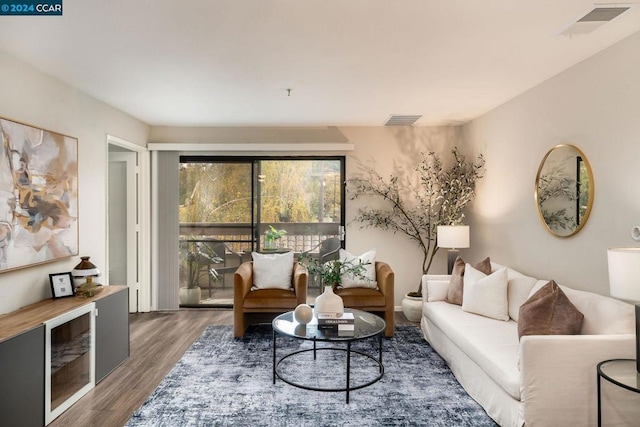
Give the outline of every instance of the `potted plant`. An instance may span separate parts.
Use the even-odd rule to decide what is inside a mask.
[[[276,241],[280,239],[288,233],[285,229],[278,230],[270,224],[268,229],[265,233],[265,249],[276,249]]]
[[[320,278],[325,291],[316,298],[314,306],[315,313],[331,314],[338,317],[342,315],[344,308],[342,298],[333,292],[334,287],[341,285],[343,275],[350,274],[357,278],[364,279],[365,266],[370,263],[364,263],[359,259],[357,263],[352,260],[334,260],[323,263],[312,257],[307,253],[303,253],[300,257],[298,263],[306,267],[310,275],[316,275]]]
[[[199,304],[201,297],[201,289],[199,286],[199,281],[202,274],[202,266],[224,262],[224,260],[220,257],[204,242],[194,241],[191,239],[186,242],[186,249],[183,259],[186,269],[186,286],[180,287],[179,294],[179,301],[181,305],[192,305]],[[205,272],[216,280],[220,280],[220,276],[214,268],[210,268]]]
[[[362,223],[362,227],[373,227],[404,234],[418,245],[423,255],[422,270],[423,275],[428,273],[434,256],[439,249],[436,241],[438,225],[460,225],[464,218],[464,208],[474,198],[476,182],[483,177],[485,161],[481,154],[474,160],[469,160],[454,147],[451,151],[453,159],[445,165],[438,154],[434,152],[423,154],[420,162],[414,169],[417,173],[417,179],[415,184],[407,180],[401,182],[399,176],[392,174],[387,181],[372,167],[364,167],[364,175],[349,179],[347,188],[351,200],[367,197],[383,199],[383,206],[377,206],[370,204],[358,210],[355,220]],[[406,296],[415,298],[421,305],[421,280],[415,292],[409,292]]]

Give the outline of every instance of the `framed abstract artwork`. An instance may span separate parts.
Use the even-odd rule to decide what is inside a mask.
[[[78,251],[78,190],[77,139],[5,119],[0,118],[0,273],[6,271],[77,255]]]

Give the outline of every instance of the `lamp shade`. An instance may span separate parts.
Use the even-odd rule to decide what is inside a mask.
[[[613,297],[625,300],[640,302],[640,248],[611,248],[607,250],[608,260],[609,278],[610,292]]]
[[[469,226],[461,225],[457,226],[437,226],[437,241],[438,247],[447,248],[468,248],[470,245],[469,230]]]

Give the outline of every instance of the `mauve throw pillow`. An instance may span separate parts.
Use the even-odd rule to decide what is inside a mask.
[[[552,280],[541,288],[535,293],[521,306],[519,311],[518,330],[519,338],[525,335],[575,335],[580,334],[584,316],[570,301],[558,285]]]
[[[465,262],[459,255],[455,260],[449,285],[447,295],[446,302],[453,304],[462,305],[463,299],[463,287],[464,285],[463,280],[465,268]],[[491,267],[490,258],[488,257],[474,266],[476,269],[487,275],[491,275]]]

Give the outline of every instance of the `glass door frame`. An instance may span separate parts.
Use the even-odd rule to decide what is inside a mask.
[[[241,243],[251,243],[251,251],[255,251],[259,250],[260,240],[260,231],[261,227],[260,216],[261,197],[260,193],[259,178],[262,161],[340,161],[340,223],[338,226],[339,233],[343,248],[345,247],[346,235],[345,231],[346,227],[345,215],[346,213],[346,156],[342,155],[326,156],[284,156],[272,155],[240,156],[196,155],[181,155],[179,159],[179,163],[229,163],[250,164],[252,177],[251,190],[252,205],[251,218],[251,241],[241,241]]]

